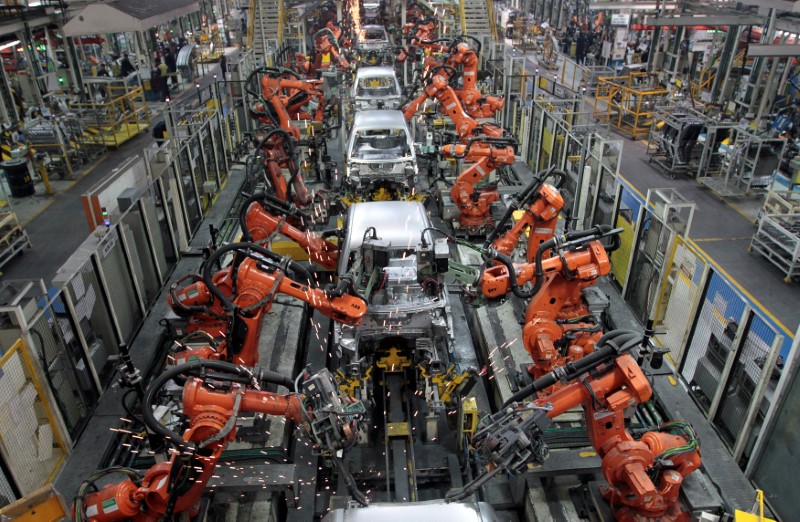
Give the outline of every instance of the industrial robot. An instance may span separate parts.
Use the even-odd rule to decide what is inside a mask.
[[[405,119],[411,121],[425,101],[434,97],[454,124],[460,143],[442,146],[441,153],[444,158],[462,159],[473,163],[458,176],[450,192],[451,199],[460,213],[453,223],[455,228],[469,235],[479,235],[495,227],[491,213],[490,205],[500,198],[496,190],[488,190],[476,191],[476,185],[498,167],[514,164],[516,142],[513,138],[505,137],[503,129],[495,124],[480,123],[465,112],[448,81],[455,71],[451,66],[443,65],[430,70],[423,82],[423,92],[415,99],[406,104],[402,109]]]
[[[309,70],[309,75],[315,78],[319,78],[323,70],[335,67],[340,71],[345,72],[350,72],[350,64],[344,56],[339,40],[342,34],[342,30],[329,22],[327,26],[322,28],[313,35],[314,43],[314,59]]]
[[[507,206],[507,210],[494,229],[486,238],[484,248],[491,248],[494,252],[507,256],[511,255],[524,234],[527,234],[527,261],[532,262],[540,245],[554,237],[559,215],[564,205],[564,201],[559,190],[566,178],[565,172],[551,168],[538,173],[527,187],[513,197]],[[504,229],[517,212],[521,213],[514,224],[507,230]],[[556,177],[554,186],[545,182],[550,177]],[[544,253],[545,258],[549,257],[550,251]]]
[[[357,326],[367,312],[367,304],[363,299],[347,292],[347,279],[336,288],[322,289],[317,286],[312,275],[302,265],[252,243],[232,243],[215,250],[204,264],[203,275],[191,274],[176,281],[170,289],[168,303],[176,314],[188,320],[187,332],[202,331],[201,337],[212,342],[204,342],[198,347],[189,347],[179,343],[179,351],[171,356],[178,363],[196,358],[228,361],[253,367],[258,361],[258,343],[264,316],[268,313],[277,294],[284,294],[300,300],[341,324]],[[232,265],[214,273],[213,268],[219,260],[232,253],[235,259]],[[179,284],[189,281],[188,285],[178,288]]]
[[[445,65],[453,69],[447,69],[443,72],[453,71],[448,80],[452,82],[460,74],[462,81],[462,87],[453,89],[467,114],[474,118],[493,118],[498,110],[504,107],[505,100],[501,97],[483,95],[477,87],[481,42],[473,36],[461,35],[454,38],[433,38],[431,33],[435,31],[435,19],[427,19],[406,28],[414,33],[409,39],[411,43],[399,50],[396,59],[400,64],[409,59],[419,60],[421,55],[424,55],[424,66],[429,69]],[[464,40],[473,40],[474,48]]]
[[[320,453],[332,459],[348,484],[355,499],[366,505],[366,497],[356,489],[352,477],[339,461],[340,452],[351,447],[362,428],[361,421],[365,408],[361,402],[341,395],[330,373],[325,369],[306,378],[297,390],[295,382],[281,374],[258,368],[250,368],[222,361],[200,360],[170,368],[156,378],[148,388],[143,400],[143,420],[147,428],[167,441],[174,448],[168,460],[155,464],[142,475],[130,468],[110,468],[97,473],[81,485],[74,506],[74,518],[79,522],[113,522],[117,521],[148,522],[183,519],[197,515],[201,508],[201,498],[227,444],[235,440],[237,431],[236,420],[239,415],[249,413],[281,416],[298,424]],[[173,431],[158,420],[153,411],[160,395],[173,382],[183,382],[182,400],[187,429],[181,434]],[[111,473],[127,475],[125,479],[97,490],[95,482]],[[271,384],[282,385],[295,392],[284,394],[272,393],[261,388]]]
[[[245,83],[247,93],[251,99],[249,106],[251,116],[263,124],[279,127],[293,134],[295,138],[300,139],[300,129],[291,126],[291,120],[311,120],[318,123],[324,123],[326,105],[321,80],[305,80],[295,71],[285,68],[262,67],[254,70],[248,77]],[[253,88],[253,79],[260,75],[259,90]],[[302,109],[308,104],[314,105],[312,114]]]
[[[279,198],[288,200],[290,191],[294,190],[293,203],[302,208],[306,207],[313,201],[304,182],[303,171],[315,170],[317,180],[321,180],[320,164],[325,164],[327,156],[326,138],[329,130],[326,126],[327,108],[324,94],[321,89],[321,80],[302,80],[296,72],[283,68],[258,68],[251,73],[245,83],[249,114],[263,125],[255,134],[255,140],[271,184]],[[285,167],[290,171],[291,179],[287,187],[281,172]],[[305,160],[299,161],[297,148],[305,147]],[[305,137],[301,132],[301,127],[291,124],[294,122],[305,122]],[[254,80],[260,75],[257,90]]]
[[[590,312],[583,301],[583,290],[595,284],[600,276],[610,273],[610,262],[606,248],[600,240],[605,237],[612,236],[612,244],[607,250],[612,251],[618,247],[618,230],[602,225],[589,230],[569,232],[560,237],[556,236],[538,245],[533,262],[514,264],[509,256],[490,250],[487,259],[496,263],[484,269],[475,284],[486,298],[496,298],[512,293],[522,299],[531,299],[526,311],[522,342],[534,362],[527,369],[536,378],[568,363],[577,361],[593,351],[595,344],[602,335],[602,326]],[[551,256],[545,259],[544,253],[552,250]],[[533,283],[530,288],[523,287],[528,282]]]
[[[484,419],[472,439],[475,454],[486,464],[485,472],[462,489],[450,492],[448,501],[456,501],[467,497],[494,476],[504,472],[515,474],[523,473],[531,463],[542,464],[550,453],[542,435],[554,418],[577,406],[583,407],[590,442],[602,459],[602,472],[607,484],[600,485],[599,494],[607,501],[615,520],[622,522],[689,522],[690,514],[680,503],[679,496],[681,485],[685,477],[701,466],[699,443],[691,426],[682,422],[668,422],[651,431],[633,433],[625,428],[625,409],[651,399],[652,389],[639,364],[648,356],[653,367],[660,367],[663,361],[663,353],[653,349],[649,342],[653,331],[648,328],[643,337],[640,333],[618,330],[607,333],[599,339],[592,354],[545,374],[510,398],[498,412]],[[522,402],[533,393],[550,388],[559,381],[565,385],[550,395],[530,402]]]
[[[474,118],[493,118],[498,110],[504,107],[505,99],[501,97],[483,95],[476,85],[478,78],[479,61],[478,57],[481,49],[481,42],[470,35],[461,35],[455,38],[449,39],[420,40],[418,44],[426,53],[425,63],[427,67],[436,67],[440,65],[446,65],[453,68],[457,72],[449,80],[454,80],[459,68],[462,81],[462,88],[453,89],[468,115]],[[440,54],[445,58],[443,62],[436,58],[435,54]],[[468,43],[464,40],[472,40],[475,49]],[[441,44],[442,40],[449,43]]]
[[[338,245],[330,241],[325,237],[332,235],[328,232],[320,235],[308,229],[312,219],[294,205],[279,197],[261,193],[253,195],[244,201],[240,210],[239,219],[243,242],[252,242],[264,246],[277,234],[284,236],[295,243],[308,253],[309,260],[325,270],[335,270],[338,260]]]

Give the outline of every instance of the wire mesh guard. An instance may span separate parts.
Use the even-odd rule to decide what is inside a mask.
[[[121,338],[127,343],[131,343],[134,335],[143,317],[132,278],[132,270],[128,265],[117,229],[113,229],[104,238],[98,254],[98,260],[104,275],[104,284],[107,285],[108,296],[114,315],[119,326]]]
[[[745,302],[719,274],[713,273],[710,280],[683,363],[681,374],[689,384],[690,392],[697,400],[703,410],[707,412],[717,391],[717,387],[725,384],[720,382],[724,367],[732,349],[732,343],[736,333],[745,307]]]
[[[723,439],[731,446],[735,444],[747,421],[747,413],[755,394],[756,387],[764,371],[773,371],[766,366],[772,344],[777,336],[776,332],[758,316],[753,316],[748,327],[747,334],[743,345],[737,353],[735,362],[721,399],[715,422]]]
[[[612,272],[620,286],[624,286],[627,280],[627,276],[630,263],[630,259],[635,243],[635,233],[636,223],[639,217],[639,211],[641,207],[641,203],[633,194],[630,190],[623,188],[621,192],[621,202],[615,226],[624,230],[620,235],[620,247],[611,254]]]
[[[0,360],[0,440],[3,446],[3,455],[19,490],[23,495],[32,492],[49,481],[65,455],[65,449],[49,410],[40,394],[41,386],[34,374],[31,363],[22,342],[18,341]]]
[[[704,260],[678,238],[674,247],[669,270],[665,272],[664,289],[662,293],[656,313],[657,327],[663,329],[665,334],[656,338],[662,347],[669,349],[673,361],[679,361],[684,337],[690,327],[693,316],[693,306],[697,301],[702,289],[700,285],[706,264]]]

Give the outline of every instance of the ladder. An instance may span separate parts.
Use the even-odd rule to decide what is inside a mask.
[[[283,0],[250,0],[250,7],[248,15],[248,47],[254,50],[256,64],[267,65],[268,48],[276,49],[283,39]]]
[[[473,36],[484,35],[492,35],[492,31],[490,23],[490,9],[487,4],[493,0],[460,0],[461,8],[462,31]]]

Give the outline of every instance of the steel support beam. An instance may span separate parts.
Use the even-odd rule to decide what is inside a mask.
[[[687,16],[669,17],[657,17],[652,19],[646,18],[645,25],[662,26],[724,26],[747,25],[763,25],[765,21],[764,17],[748,15],[729,15],[699,16],[685,15]]]
[[[788,44],[749,44],[747,52],[747,56],[762,57],[796,57],[800,56],[800,45]]]

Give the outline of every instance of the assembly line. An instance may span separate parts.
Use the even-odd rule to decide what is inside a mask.
[[[262,181],[234,212],[241,232],[238,241],[210,246],[197,273],[177,274],[167,297],[171,313],[162,321],[170,336],[143,395],[127,394],[120,437],[156,462],[145,471],[114,465],[87,477],[74,496],[74,519],[94,522],[223,519],[225,484],[208,485],[245,437],[251,448],[283,448],[282,471],[290,464],[295,475],[314,478],[274,490],[269,520],[435,520],[522,520],[527,496],[495,503],[490,491],[516,484],[514,478],[587,449],[600,459],[599,470],[574,474],[572,487],[589,491],[584,510],[592,520],[647,521],[690,521],[702,515],[680,496],[685,477],[701,473],[701,447],[691,425],[674,419],[654,401],[648,370],[662,367],[664,352],[652,342],[652,324],[641,331],[615,329],[594,285],[611,271],[610,253],[620,247],[619,230],[603,224],[575,230],[560,192],[567,174],[551,168],[524,177],[503,173],[514,164],[518,141],[493,118],[506,102],[477,80],[481,41],[469,36],[439,37],[436,18],[415,3],[401,35],[389,35],[383,25],[398,25],[380,5],[352,0],[341,8],[341,18],[320,19],[311,57],[294,56],[284,65],[255,68],[245,84],[247,113],[259,124],[250,138],[250,165]],[[487,310],[510,304],[525,310],[513,330],[498,322],[506,338],[520,339],[527,357],[512,359],[513,375],[504,375],[492,357],[498,349],[478,326]],[[269,369],[280,339],[265,347],[264,333],[287,327],[298,332],[297,345],[284,344],[286,374]],[[413,62],[414,78],[405,85],[393,66]],[[299,246],[290,255],[272,250],[277,238]],[[560,436],[584,432],[585,443],[562,444]],[[306,488],[313,488],[313,505],[297,502]],[[320,345],[323,354],[313,353],[308,344]],[[511,395],[498,381],[511,382]]]

